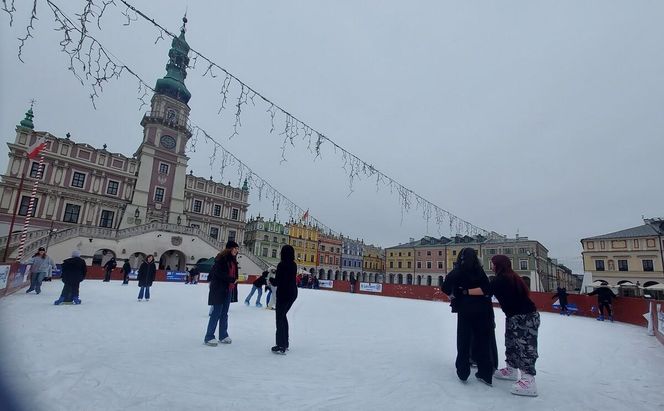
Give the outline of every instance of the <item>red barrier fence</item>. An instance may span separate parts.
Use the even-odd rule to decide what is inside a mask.
[[[664,344],[664,301],[656,301],[640,298],[620,297],[613,301],[614,320],[641,326],[647,326],[646,315],[650,313],[654,334],[658,340]],[[381,292],[361,291],[359,281],[355,286],[355,292],[361,294],[449,302],[447,296],[440,291],[438,287],[410,285],[388,284],[378,284]],[[11,294],[29,284],[29,279],[25,274],[25,265],[14,263],[0,265],[0,297]],[[597,306],[597,297],[570,293],[568,302],[577,306],[578,310],[575,315],[593,317],[598,314],[592,309]],[[558,312],[552,306],[556,299],[552,293],[531,292],[531,298],[540,312]],[[320,289],[341,292],[350,292],[351,286],[349,281],[334,280],[329,282],[333,287]],[[104,278],[104,268],[99,266],[88,266],[86,279],[100,280]],[[157,270],[156,281],[166,281],[166,270]],[[120,270],[116,268],[112,273],[111,280],[121,280],[123,276]],[[259,276],[249,275],[247,280],[240,282],[246,284],[250,284]]]

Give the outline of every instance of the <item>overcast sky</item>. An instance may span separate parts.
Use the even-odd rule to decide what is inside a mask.
[[[664,58],[662,49],[664,1],[591,1],[315,1],[132,1],[136,6],[176,33],[187,5],[188,43],[293,115],[431,202],[482,228],[513,237],[516,233],[541,241],[554,257],[581,273],[580,239],[642,224],[641,217],[664,217],[662,184],[664,141]],[[283,118],[275,118],[277,130],[271,134],[268,107],[261,100],[244,108],[239,136],[231,138],[234,115],[233,105],[218,114],[223,77],[202,77],[205,67],[200,61],[185,81],[191,93],[191,118],[290,199],[336,231],[385,247],[428,235],[450,235],[449,228],[426,222],[417,209],[405,214],[396,195],[373,181],[355,181],[352,194],[340,157],[328,145],[322,147],[323,157],[314,161],[304,141],[296,140],[281,163]],[[69,131],[73,140],[132,156],[142,138],[138,81],[126,75],[106,85],[95,110],[88,99],[89,91],[68,72],[68,57],[58,51],[61,38],[44,0],[39,0],[36,30],[24,48],[24,64],[17,59],[18,37],[24,35],[29,13],[27,1],[19,1],[12,28],[7,13],[0,14],[0,130],[9,142],[31,99],[35,99],[35,128],[62,137]],[[151,85],[164,75],[170,41],[156,41],[159,32],[142,19],[124,27],[121,7],[110,7],[94,35],[115,55]],[[236,184],[239,176],[230,168],[220,175],[221,156],[210,164],[211,146],[200,140],[189,162],[194,174]],[[274,215],[272,205],[252,192],[250,214]],[[73,15],[85,2],[53,0]],[[0,155],[0,170],[6,170],[7,155]],[[230,99],[237,98],[237,89],[231,87]]]

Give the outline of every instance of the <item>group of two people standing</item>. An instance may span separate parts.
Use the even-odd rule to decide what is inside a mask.
[[[454,269],[446,276],[441,288],[443,292],[452,298],[452,310],[458,314],[457,325],[457,355],[455,363],[457,375],[461,381],[466,382],[470,374],[471,358],[477,365],[476,379],[492,386],[492,378],[516,381],[510,392],[517,395],[536,396],[537,390],[535,380],[535,362],[538,357],[537,348],[537,338],[540,318],[534,303],[530,300],[528,287],[518,274],[513,271],[510,259],[503,255],[494,255],[491,259],[491,268],[496,275],[491,283],[484,271],[475,250],[471,248],[464,248],[459,253]],[[491,297],[496,297],[506,317],[505,331],[506,367],[497,370],[497,352],[495,338],[495,320]]]
[[[225,249],[218,254],[208,276],[209,282],[209,288],[208,305],[212,306],[204,340],[205,345],[216,346],[220,343],[229,344],[233,342],[228,333],[228,313],[232,295],[237,286],[238,280],[238,272],[237,255],[239,251],[239,245],[233,240],[226,242]],[[274,354],[285,354],[289,347],[289,331],[287,314],[297,297],[298,293],[296,284],[297,266],[295,262],[295,253],[293,247],[285,244],[280,251],[280,262],[277,266],[275,278],[271,283],[276,287],[276,345],[270,349]],[[218,340],[214,338],[218,326]]]

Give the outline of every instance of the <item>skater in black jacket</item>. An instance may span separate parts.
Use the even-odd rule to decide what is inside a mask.
[[[87,269],[85,261],[80,257],[81,253],[77,250],[72,251],[72,257],[64,260],[62,266],[62,276],[61,278],[64,284],[60,298],[54,302],[54,305],[59,305],[62,303],[69,303],[80,304],[81,302],[79,295],[79,286],[85,277]]]
[[[457,355],[455,363],[457,374],[460,380],[465,382],[470,374],[470,360],[471,344],[474,359],[477,363],[478,371],[475,375],[477,379],[491,386],[494,368],[491,357],[491,338],[495,339],[493,331],[494,324],[493,317],[493,309],[490,298],[483,294],[489,295],[489,280],[481,266],[475,250],[471,248],[463,248],[459,253],[455,267],[446,277],[442,285],[442,291],[449,296],[454,296],[454,308],[458,314],[457,323]],[[468,290],[474,288],[484,290],[482,295],[469,295]]]
[[[553,298],[551,299],[558,298],[560,306],[560,314],[563,315],[565,314],[568,315],[570,314],[567,307],[568,303],[568,295],[565,287],[557,287],[557,292],[551,297]]]
[[[138,281],[138,285],[140,289],[138,297],[138,301],[141,302],[144,296],[146,301],[150,301],[150,287],[151,287],[156,275],[156,267],[154,262],[154,258],[152,254],[147,256],[147,261],[143,262],[139,268],[137,277]]]
[[[112,270],[116,268],[117,267],[117,263],[115,258],[113,256],[104,266],[105,272],[105,276],[103,282],[110,282]]]
[[[606,308],[609,320],[613,322],[612,300],[618,296],[607,286],[602,286],[597,288],[592,292],[587,295],[591,296],[596,294],[598,298],[598,309],[600,314],[597,320],[604,321],[604,309]]]
[[[228,313],[232,298],[233,292],[236,291],[238,279],[238,269],[237,256],[239,252],[239,246],[234,240],[229,240],[226,244],[225,248],[215,257],[215,261],[208,276],[209,284],[208,305],[212,306],[204,339],[204,343],[209,346],[216,346],[220,343],[225,344],[233,343],[228,334]],[[219,340],[214,339],[217,326],[219,326]]]
[[[128,259],[126,259],[122,267],[123,277],[123,281],[122,285],[128,285],[129,275],[131,271],[131,266]]]
[[[289,347],[289,327],[287,317],[287,313],[297,298],[298,292],[296,282],[297,266],[295,262],[295,255],[294,248],[289,245],[284,245],[281,250],[280,257],[281,260],[277,267],[273,285],[277,287],[276,294],[277,299],[276,304],[276,345],[271,348],[271,351],[276,354],[284,354]]]
[[[254,280],[252,284],[252,288],[249,294],[244,301],[246,306],[250,305],[251,298],[257,290],[258,294],[256,301],[256,307],[263,307],[260,301],[262,296],[263,288],[267,283],[268,271],[264,271],[261,276]]]

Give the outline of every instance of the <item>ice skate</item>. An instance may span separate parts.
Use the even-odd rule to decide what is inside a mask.
[[[493,377],[497,379],[506,380],[517,381],[518,379],[518,369],[508,366],[507,365],[506,367],[499,369],[494,372]]]
[[[523,396],[537,396],[537,389],[535,380],[533,375],[523,374],[521,378],[514,384],[511,390],[512,394]]]

